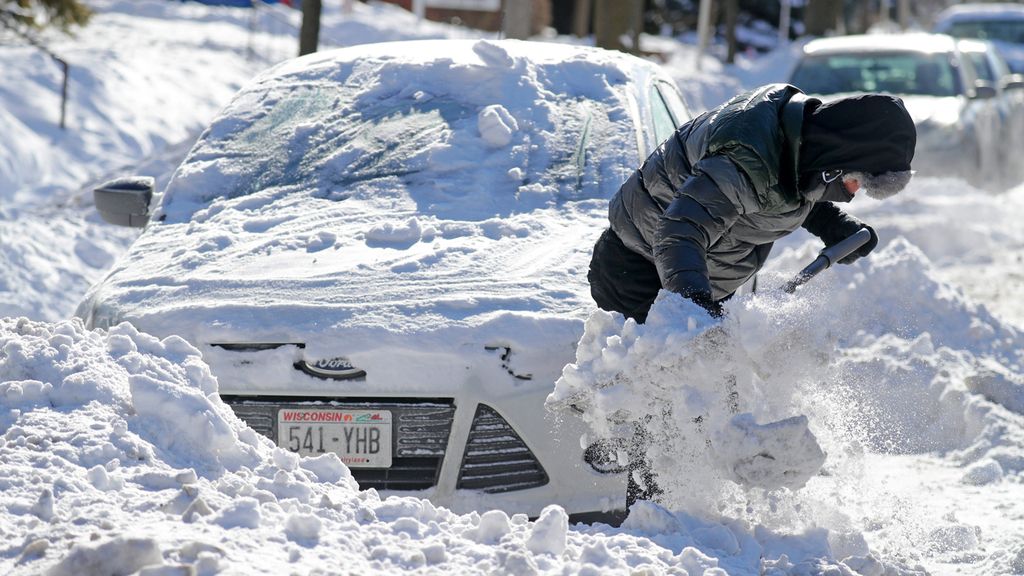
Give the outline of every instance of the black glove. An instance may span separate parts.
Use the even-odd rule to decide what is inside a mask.
[[[877,245],[879,240],[877,235],[873,228],[866,224],[861,224],[861,229],[865,229],[869,231],[871,236],[868,242],[855,251],[838,261],[841,264],[851,264],[860,258],[868,255]]]
[[[684,292],[683,296],[705,309],[713,318],[720,318],[725,314],[721,302],[714,300],[709,292],[693,290]]]
[[[803,224],[805,229],[822,240],[827,248],[838,243],[862,229],[868,229],[871,234],[871,239],[862,247],[839,261],[843,264],[850,264],[869,253],[877,246],[878,238],[874,230],[869,226],[844,212],[831,202],[817,202],[809,213]]]

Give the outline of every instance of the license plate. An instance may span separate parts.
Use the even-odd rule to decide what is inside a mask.
[[[337,454],[344,464],[352,468],[389,468],[392,464],[392,429],[391,412],[384,410],[356,410],[311,408],[289,409],[278,410],[278,446],[299,454],[314,456],[330,452]]]

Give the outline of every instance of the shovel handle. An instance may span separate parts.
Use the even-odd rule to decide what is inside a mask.
[[[860,248],[871,239],[871,232],[867,229],[862,229],[841,241],[822,250],[817,258],[782,287],[783,291],[787,293],[793,293],[797,287],[805,283],[822,271]]]

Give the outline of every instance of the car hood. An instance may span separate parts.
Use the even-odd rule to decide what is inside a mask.
[[[906,95],[898,94],[897,96],[902,99],[915,124],[920,125],[926,123],[953,124],[958,120],[967,100],[961,96],[946,96]],[[863,92],[849,92],[824,95],[814,94],[815,97],[825,102],[836,100],[847,97],[863,94]]]
[[[965,105],[966,99],[958,96],[944,97],[913,95],[901,96],[914,122],[919,126],[926,123],[931,123],[941,125],[949,125],[957,123]]]
[[[606,224],[606,200],[566,202],[477,221],[444,220],[420,215],[394,198],[311,199],[294,193],[273,199],[268,192],[228,201],[247,208],[246,218],[237,218],[240,206],[197,214],[191,223],[152,223],[107,278],[91,291],[78,313],[97,327],[128,320],[141,330],[161,336],[176,334],[194,343],[227,342],[317,342],[325,338],[340,338],[363,347],[390,338],[414,339],[424,333],[474,333],[473,339],[492,340],[491,331],[505,335],[535,332],[511,326],[570,321],[579,326],[593,307],[585,277],[593,242]],[[392,203],[391,210],[381,210],[381,203]]]

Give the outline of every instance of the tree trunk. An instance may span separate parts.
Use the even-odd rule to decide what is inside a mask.
[[[533,2],[529,0],[505,0],[504,4],[503,25],[503,30],[505,37],[515,39],[528,39],[531,34],[532,22]]]
[[[737,43],[736,31],[739,7],[739,0],[725,0],[724,13],[727,47],[727,53],[726,62],[730,64],[734,63],[736,54],[738,48]]]
[[[582,38],[589,36],[591,29],[591,21],[593,0],[575,0],[575,7],[573,17],[573,32],[575,36]]]
[[[805,12],[804,20],[807,34],[814,36],[824,36],[829,30],[834,30],[839,16],[842,9],[842,0],[809,0]]]
[[[622,36],[630,32],[634,25],[635,4],[637,0],[595,0],[594,25],[595,44],[600,47],[613,50],[628,51],[626,46],[622,42]]]
[[[303,0],[302,5],[302,23],[300,32],[299,53],[300,56],[312,53],[317,51],[318,45],[322,4],[321,0]]]

